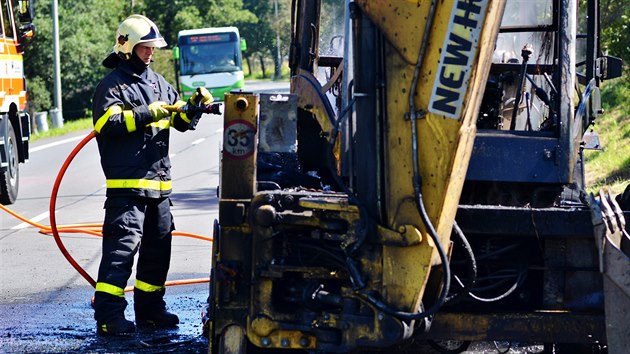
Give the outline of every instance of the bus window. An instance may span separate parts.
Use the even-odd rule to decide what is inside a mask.
[[[12,22],[12,16],[9,1],[2,1],[2,19],[4,30],[3,34],[8,38],[14,38],[14,34]]]
[[[180,31],[178,38],[179,61],[178,65],[178,83],[180,91],[184,97],[190,96],[198,86],[206,86],[216,99],[222,100],[224,93],[235,89],[242,88],[244,84],[244,77],[242,68],[241,43],[238,31],[235,27],[222,27]]]

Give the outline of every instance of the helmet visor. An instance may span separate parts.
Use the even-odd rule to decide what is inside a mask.
[[[166,41],[162,38],[158,38],[156,39],[146,40],[142,40],[137,43],[140,45],[144,45],[142,46],[161,48],[166,47],[167,45]]]
[[[149,33],[140,38],[137,44],[141,44],[150,47],[159,47],[157,48],[165,47],[167,44],[155,26],[151,26]]]

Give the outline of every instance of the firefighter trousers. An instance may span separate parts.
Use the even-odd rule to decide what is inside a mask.
[[[105,215],[103,227],[102,254],[94,299],[95,320],[99,322],[106,322],[122,316],[127,305],[124,294],[124,289],[131,274],[135,256],[138,252],[134,298],[136,310],[138,305],[151,311],[161,311],[166,307],[163,299],[165,283],[170,263],[172,234],[174,227],[172,215],[170,211],[171,202],[169,198],[121,197],[108,197],[105,203]]]

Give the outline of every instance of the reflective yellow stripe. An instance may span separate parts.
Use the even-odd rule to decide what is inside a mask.
[[[106,182],[106,188],[136,188],[156,190],[163,191],[172,189],[172,181],[162,181],[142,179],[108,179]]]
[[[190,124],[191,120],[187,117],[186,113],[182,112],[180,114],[180,118],[185,121],[185,122]]]
[[[130,110],[126,110],[122,112],[124,117],[125,122],[128,132],[132,132],[136,131],[136,126],[133,111]]]
[[[153,285],[142,281],[140,280],[136,280],[135,287],[136,288],[145,292],[151,292],[160,291],[166,288],[164,285],[160,286]]]
[[[112,106],[107,109],[107,110],[101,117],[97,119],[97,121],[94,126],[96,132],[99,133],[108,120],[112,115],[121,113],[123,109],[119,106]]]
[[[160,120],[160,121],[149,123],[148,126],[156,127],[160,129],[166,129],[170,128],[170,121],[168,120]]]
[[[110,284],[101,282],[97,282],[96,286],[95,291],[107,293],[118,297],[124,297],[124,289]]]
[[[186,113],[182,112],[173,112],[170,119],[171,125],[173,125],[173,121],[175,118],[177,114],[179,114],[181,119],[185,121],[186,123],[190,124],[191,120],[187,117]],[[182,107],[187,103],[179,99],[175,104],[173,104],[174,107],[178,107],[178,108]]]

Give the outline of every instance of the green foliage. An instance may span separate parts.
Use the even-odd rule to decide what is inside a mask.
[[[272,53],[276,53],[275,44],[276,37],[271,18],[275,18],[273,10],[273,1],[263,0],[247,1],[245,7],[260,20],[256,23],[243,23],[239,24],[240,35],[247,40],[248,49],[244,54],[244,58],[247,63],[249,70],[246,74],[252,75],[253,62],[257,60],[261,57],[271,57]],[[262,77],[266,77],[266,73],[261,66],[260,70]],[[277,0],[286,6],[287,1]],[[287,16],[280,16],[286,20]]]
[[[617,79],[606,83],[602,91],[602,105],[606,113],[596,120],[594,129],[599,135],[603,150],[585,152],[586,174],[589,191],[595,193],[604,186],[611,188],[615,194],[621,193],[630,180],[630,123],[630,80]]]
[[[85,0],[80,2],[68,2],[59,7],[60,66],[62,91],[62,105],[65,119],[72,119],[84,116],[86,110],[90,105],[91,96],[95,86],[107,70],[99,64],[112,49],[115,30],[126,8],[119,0]],[[31,105],[36,111],[52,109],[53,99],[53,66],[52,25],[50,3],[44,2],[36,2],[34,23],[36,27],[35,39],[25,52],[25,73],[29,90],[29,95],[32,99]]]
[[[40,77],[36,77],[28,81],[28,100],[29,108],[31,116],[33,116],[35,112],[43,111],[47,111],[52,105],[52,101],[50,91],[46,86],[46,82]]]
[[[270,77],[265,71],[273,65],[276,79],[287,69],[279,64],[288,58],[290,40],[291,0],[205,0],[194,2],[183,0],[135,0],[131,2],[114,0],[59,1],[61,78],[64,119],[72,119],[83,116],[90,107],[93,90],[108,70],[101,65],[102,60],[110,53],[114,44],[114,34],[121,21],[132,13],[141,13],[155,21],[170,47],[176,43],[177,31],[184,29],[230,25],[237,26],[248,43],[248,51],[244,53],[247,67],[252,67],[264,77]],[[53,104],[53,58],[51,4],[47,1],[34,1],[36,34],[33,42],[26,50],[24,64],[31,109],[35,111],[49,110]],[[630,60],[630,6],[619,0],[601,0],[602,32],[602,49],[609,55],[621,57],[625,61],[627,70]],[[335,44],[335,35],[341,33],[340,19],[325,17],[333,12],[330,8],[343,6],[344,2],[337,0],[324,0],[322,4],[322,41],[319,46],[323,54]],[[166,51],[155,54],[155,63],[151,66],[174,84],[173,64],[170,54]]]
[[[205,27],[203,19],[200,14],[199,9],[193,6],[188,6],[174,16],[173,21],[173,27],[177,29],[176,34],[179,30],[197,28],[201,28]],[[177,38],[173,38],[171,43],[175,43],[176,39]]]
[[[115,32],[111,29],[117,27],[126,9],[122,2],[114,0],[88,0],[79,2],[71,2],[59,10],[59,20],[61,24],[59,36],[64,39],[61,48],[61,65],[63,94],[63,104],[64,116],[76,118],[85,116],[85,112],[89,105],[95,84],[109,71],[101,65],[102,60],[110,53],[114,43]],[[76,28],[82,28],[84,31],[77,31]],[[96,18],[103,19],[98,21],[93,20]]]
[[[630,7],[626,1],[612,0],[600,0],[601,32],[602,48],[605,53],[621,58],[624,61],[626,70],[626,78],[630,73],[630,43]]]
[[[116,0],[84,0],[78,1],[59,2],[59,17],[60,61],[63,119],[70,120],[83,117],[91,106],[92,95],[96,86],[109,70],[101,65],[102,60],[111,52],[115,41],[115,33],[119,23],[132,13],[141,13],[152,19],[157,25],[170,46],[175,44],[178,30],[184,29],[252,23],[258,20],[254,14],[244,9],[242,0],[208,0],[195,3],[181,0],[136,0],[132,9],[129,2]],[[53,42],[51,4],[46,1],[34,2],[36,34],[32,43],[25,51],[24,66],[30,100],[29,105],[31,112],[53,109],[53,89],[54,83],[53,62]],[[161,73],[174,85],[173,64],[169,49],[156,54],[152,68]]]
[[[176,44],[177,34],[180,30],[209,27],[215,27],[233,25],[241,23],[257,22],[256,16],[249,11],[243,8],[243,0],[209,0],[193,2],[180,0],[142,0],[135,3],[133,11],[137,13],[141,13],[152,19],[158,26],[162,35],[165,37],[170,46]]]
[[[64,135],[68,133],[83,130],[89,130],[93,129],[93,123],[91,118],[83,118],[65,122],[62,127],[50,129],[45,132],[38,132],[31,135],[30,141],[33,142],[44,138]]]
[[[151,68],[155,71],[159,73],[170,83],[174,86],[175,84],[175,76],[174,63],[171,49],[159,49],[154,52],[153,60],[154,58],[154,63],[151,64]]]

